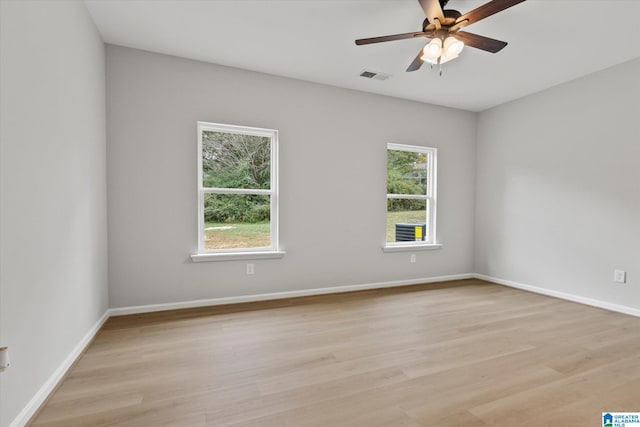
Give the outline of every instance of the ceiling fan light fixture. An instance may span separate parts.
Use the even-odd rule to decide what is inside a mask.
[[[437,57],[441,55],[442,51],[442,40],[438,38],[434,38],[436,39],[433,39],[427,44],[423,50],[424,54],[431,57]]]
[[[452,59],[460,54],[464,47],[464,43],[452,36],[448,36],[444,42],[444,51],[443,56],[451,57],[449,58]]]
[[[442,53],[442,42],[439,38],[435,38],[430,41],[423,49],[423,54],[421,57],[422,60],[433,64],[437,63],[438,59]]]

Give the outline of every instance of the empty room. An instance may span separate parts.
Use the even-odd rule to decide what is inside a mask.
[[[200,427],[563,426],[588,427],[640,426],[640,25],[640,0],[0,0],[0,427],[150,426]]]

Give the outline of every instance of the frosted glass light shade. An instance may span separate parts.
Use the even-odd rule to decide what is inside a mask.
[[[452,59],[460,54],[464,47],[464,43],[453,37],[449,36],[444,42],[444,55]]]
[[[423,61],[435,64],[442,53],[442,40],[437,38],[430,41],[423,49],[423,55],[420,57]]]

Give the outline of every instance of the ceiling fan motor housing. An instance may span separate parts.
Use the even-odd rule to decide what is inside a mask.
[[[454,10],[443,10],[445,21],[440,23],[445,27],[449,27],[454,25],[457,18],[462,16],[461,12]],[[430,23],[427,17],[423,22],[423,31],[427,31],[431,28],[434,26],[427,28]]]

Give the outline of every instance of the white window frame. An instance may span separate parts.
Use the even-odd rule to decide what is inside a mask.
[[[191,255],[193,262],[230,260],[239,259],[254,259],[281,258],[285,253],[280,250],[278,233],[279,223],[278,208],[279,204],[278,195],[278,131],[273,129],[267,129],[197,121],[197,152],[198,158],[197,162],[198,198],[198,248],[197,253]],[[203,136],[204,131],[231,133],[270,138],[270,189],[211,188],[203,186],[203,166],[202,162]],[[270,195],[270,247],[217,249],[205,249],[204,208],[204,199],[206,194],[233,194],[256,195]]]
[[[392,143],[388,143],[386,154],[389,150],[422,153],[427,154],[427,181],[426,190],[424,195],[413,194],[409,195],[403,194],[391,194],[387,193],[386,200],[393,199],[412,199],[425,200],[427,208],[425,212],[426,234],[429,240],[413,242],[388,242],[385,231],[385,244],[382,249],[386,252],[407,251],[426,249],[438,249],[442,247],[442,243],[438,243],[436,230],[437,218],[437,148]],[[388,203],[385,203],[385,230],[388,211]],[[388,164],[386,161],[385,165],[388,169]],[[389,172],[387,168],[385,175]]]

